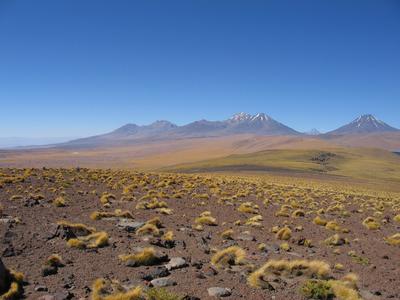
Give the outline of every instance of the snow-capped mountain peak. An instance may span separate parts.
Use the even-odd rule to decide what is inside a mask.
[[[374,116],[370,114],[366,114],[360,116],[348,124],[341,127],[335,130],[330,132],[329,134],[352,134],[361,133],[366,134],[370,133],[389,132],[397,131],[399,130],[390,126],[384,122],[378,119]]]
[[[268,121],[272,120],[269,116],[264,113],[258,113],[254,115],[248,114],[249,113],[240,112],[242,113],[238,113],[232,116],[228,121],[232,122],[236,122],[255,121]]]
[[[385,125],[385,123],[378,119],[373,116],[374,115],[369,114],[365,114],[358,117],[358,118],[351,122],[353,124],[357,124],[355,125],[359,128],[367,124],[369,124],[375,127],[375,128],[379,128],[380,126]]]
[[[269,121],[270,119],[270,117],[264,113],[259,113],[251,117],[251,120],[254,121]]]
[[[249,114],[244,112],[239,112],[241,113],[238,113],[232,116],[229,120],[230,121],[238,122],[250,120],[253,117]]]

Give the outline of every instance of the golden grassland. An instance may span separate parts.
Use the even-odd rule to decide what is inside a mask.
[[[167,169],[171,171],[182,172],[241,172],[266,172],[320,175],[320,176],[329,175],[331,179],[339,179],[343,177],[376,181],[384,181],[390,183],[400,183],[400,156],[384,150],[378,149],[352,148],[332,148],[321,150],[301,150],[297,149],[285,150],[269,150],[246,154],[238,154],[225,157],[195,163],[181,164]]]

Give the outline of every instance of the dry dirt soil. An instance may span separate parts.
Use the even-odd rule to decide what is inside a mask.
[[[208,294],[208,287],[228,288],[231,292],[227,299],[306,299],[300,290],[303,284],[314,277],[324,282],[339,281],[349,273],[357,274],[358,280],[351,281],[351,289],[359,298],[338,298],[343,299],[400,299],[400,249],[395,240],[386,239],[400,232],[400,221],[396,217],[400,212],[400,199],[399,194],[352,191],[338,187],[331,188],[316,184],[307,187],[295,183],[273,182],[261,177],[246,178],[218,175],[187,175],[107,170],[73,169],[0,169],[0,249],[1,259],[6,267],[24,273],[23,298],[38,299],[46,295],[57,295],[56,299],[71,299],[90,298],[93,291],[93,282],[97,279],[116,280],[127,289],[133,286],[142,286],[144,291],[151,286],[150,276],[168,279],[167,291],[189,299],[216,299]],[[313,261],[329,264],[330,268],[325,274],[308,273],[307,269],[300,272],[291,270],[270,270],[258,278],[258,285],[248,281],[251,274],[265,264],[274,260],[282,260],[286,263],[305,259],[304,265]],[[120,255],[137,253],[138,248],[152,247],[158,255],[168,255],[165,259],[150,266],[129,266],[119,258]],[[85,243],[84,238],[67,224],[80,223],[90,227],[92,232],[105,232],[109,238],[98,245]],[[45,274],[48,257],[54,254],[60,255],[63,266],[50,270],[52,274]],[[219,251],[234,246],[243,250],[245,255],[234,253],[218,262]],[[135,222],[147,222],[156,217],[160,220],[142,235],[143,224],[135,229]],[[164,266],[176,257],[183,258],[185,262],[167,273]],[[373,230],[363,223],[369,216],[378,226]],[[329,226],[314,224],[315,217],[331,222]],[[81,241],[80,248],[73,247],[71,240]],[[108,213],[96,218],[94,212]],[[276,232],[285,229],[288,237]],[[164,234],[173,231],[173,237]],[[334,242],[326,239],[336,237]]]

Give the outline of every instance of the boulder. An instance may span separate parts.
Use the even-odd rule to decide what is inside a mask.
[[[0,295],[8,291],[10,284],[10,274],[9,272],[4,265],[0,257]]]

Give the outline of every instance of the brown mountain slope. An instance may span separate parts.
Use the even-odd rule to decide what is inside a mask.
[[[384,133],[362,134],[352,135],[332,136],[328,137],[326,136],[320,137],[329,142],[340,146],[361,147],[378,148],[385,149],[391,151],[395,151],[400,150],[400,132],[388,132]]]

